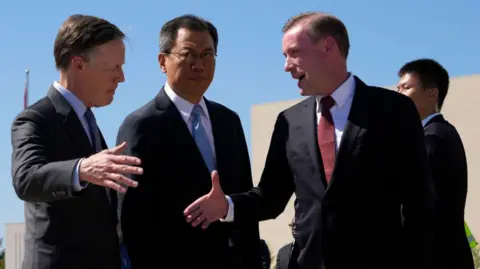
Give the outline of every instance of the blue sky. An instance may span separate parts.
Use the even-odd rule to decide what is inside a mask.
[[[52,55],[54,38],[61,23],[71,14],[82,13],[104,17],[122,28],[128,36],[127,56],[125,68],[126,82],[119,86],[113,105],[95,111],[100,126],[110,146],[114,145],[118,128],[125,116],[154,97],[164,82],[164,77],[158,67],[157,59],[159,30],[163,23],[176,16],[187,13],[199,15],[212,21],[218,27],[220,40],[215,78],[206,96],[239,112],[250,145],[250,109],[253,104],[299,98],[299,92],[295,83],[283,69],[284,61],[281,50],[281,28],[288,17],[304,11],[325,11],[336,15],[345,22],[350,34],[351,48],[348,64],[351,71],[369,84],[384,86],[397,83],[396,72],[403,63],[419,57],[430,57],[436,59],[446,67],[452,76],[480,73],[480,17],[480,0],[447,1],[441,0],[404,1],[306,0],[300,2],[267,0],[261,1],[199,1],[97,1],[90,0],[76,1],[65,1],[1,0],[0,5],[0,75],[4,97],[0,101],[0,173],[0,238],[4,235],[4,223],[23,221],[23,203],[16,197],[12,187],[10,129],[12,120],[22,109],[25,68],[30,68],[30,98],[32,102],[44,96],[52,82],[58,78]]]

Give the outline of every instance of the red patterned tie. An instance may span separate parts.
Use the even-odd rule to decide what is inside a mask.
[[[321,99],[321,117],[320,121],[318,125],[317,132],[318,144],[322,158],[323,165],[325,172],[327,183],[330,181],[334,167],[335,163],[336,150],[335,135],[335,131],[333,119],[330,110],[335,103],[334,99],[330,96],[326,96]]]

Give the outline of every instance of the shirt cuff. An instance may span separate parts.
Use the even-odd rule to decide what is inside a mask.
[[[230,197],[226,195],[227,196],[225,196],[227,200],[229,205],[228,207],[228,211],[226,217],[224,219],[220,219],[221,222],[233,222],[234,220],[234,204],[231,198],[232,197]]]
[[[88,182],[85,182],[81,183],[80,181],[79,174],[79,170],[80,164],[83,159],[81,159],[77,162],[73,175],[73,183],[72,187],[74,192],[78,192],[82,190],[88,186]]]

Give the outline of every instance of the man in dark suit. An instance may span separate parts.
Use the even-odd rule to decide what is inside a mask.
[[[154,264],[173,263],[175,268],[240,268],[244,269],[261,268],[260,243],[257,219],[239,223],[226,223],[216,222],[206,229],[192,227],[185,222],[182,210],[198,197],[210,191],[212,179],[217,181],[220,174],[222,179],[219,183],[227,193],[245,192],[253,187],[248,151],[240,119],[236,113],[224,106],[203,97],[214,77],[218,37],[217,30],[213,24],[192,14],[174,18],[163,25],[160,34],[160,52],[158,57],[160,68],[166,75],[167,81],[155,98],[128,116],[122,124],[118,134],[118,141],[126,140],[129,145],[127,152],[142,159],[143,175],[132,178],[140,183],[138,188],[129,190],[119,200],[123,202],[120,208],[122,232],[133,269],[150,268]]]
[[[423,123],[425,135],[425,141],[430,171],[437,197],[436,204],[437,219],[435,229],[434,268],[474,269],[473,257],[465,231],[464,220],[464,214],[466,201],[468,180],[466,155],[462,141],[455,127],[444,118],[440,112],[448,92],[449,84],[449,75],[443,66],[431,59],[418,59],[405,64],[399,71],[400,81],[398,85],[398,90],[412,99],[416,105]]]
[[[60,80],[54,82],[46,96],[20,113],[13,122],[11,137],[13,150],[12,157],[13,186],[19,198],[25,201],[25,216],[26,226],[24,258],[22,268],[26,269],[75,268],[91,268],[114,269],[120,268],[120,253],[117,233],[116,208],[116,193],[110,189],[121,191],[125,188],[120,183],[133,187],[138,184],[125,177],[124,173],[140,174],[143,170],[137,166],[141,161],[137,158],[118,154],[125,148],[125,143],[112,149],[108,149],[90,108],[105,106],[111,103],[118,84],[124,81],[122,66],[124,62],[125,50],[123,42],[124,34],[114,25],[103,19],[91,16],[73,15],[64,22],[59,31],[54,44],[54,53],[56,66],[60,73]]]
[[[298,253],[293,254],[293,251],[297,251],[298,249],[299,248],[294,248],[295,241],[293,239],[293,242],[291,242],[285,245],[279,249],[276,259],[276,269],[294,269],[293,262],[291,267],[290,263],[292,255],[298,255]],[[292,233],[293,238],[295,238],[295,220],[294,217],[289,225],[291,227]]]
[[[258,186],[247,192],[225,197],[220,186],[215,184],[211,192],[197,200],[184,210],[186,220],[194,226],[201,224],[205,227],[212,221],[220,218],[240,224],[245,221],[273,219],[282,213],[291,196],[295,193],[295,223],[296,227],[295,246],[299,248],[298,255],[291,260],[301,269],[394,268],[429,268],[432,226],[434,221],[433,202],[433,188],[427,172],[425,148],[421,121],[413,103],[410,99],[394,91],[368,86],[357,77],[347,72],[346,61],[349,49],[349,41],[346,27],[337,17],[323,13],[312,12],[293,17],[284,25],[283,51],[286,58],[285,69],[297,80],[302,95],[312,96],[278,114],[265,166]],[[234,210],[234,217],[229,219],[228,210]],[[402,224],[402,213],[406,220]]]

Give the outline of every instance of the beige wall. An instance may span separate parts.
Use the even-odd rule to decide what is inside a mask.
[[[477,240],[480,239],[480,212],[477,207],[480,206],[480,162],[480,126],[478,117],[480,116],[480,74],[476,75],[457,77],[451,79],[450,91],[444,105],[443,112],[447,120],[456,126],[463,140],[467,152],[469,179],[469,193],[467,201],[466,215],[466,219],[472,231],[476,236]],[[290,106],[298,102],[302,99],[288,101],[264,104],[252,106],[251,114],[251,127],[253,176],[256,184],[260,178],[268,149],[273,128],[278,113]],[[290,241],[292,238],[288,223],[293,216],[293,203],[294,197],[292,197],[283,214],[274,220],[265,221],[261,223],[261,236],[266,240],[270,247],[272,254],[276,254],[279,248]],[[392,90],[395,87],[387,87]]]
[[[5,253],[5,269],[20,269],[22,264],[24,252],[24,239],[25,227],[24,223],[10,223],[6,225]]]

